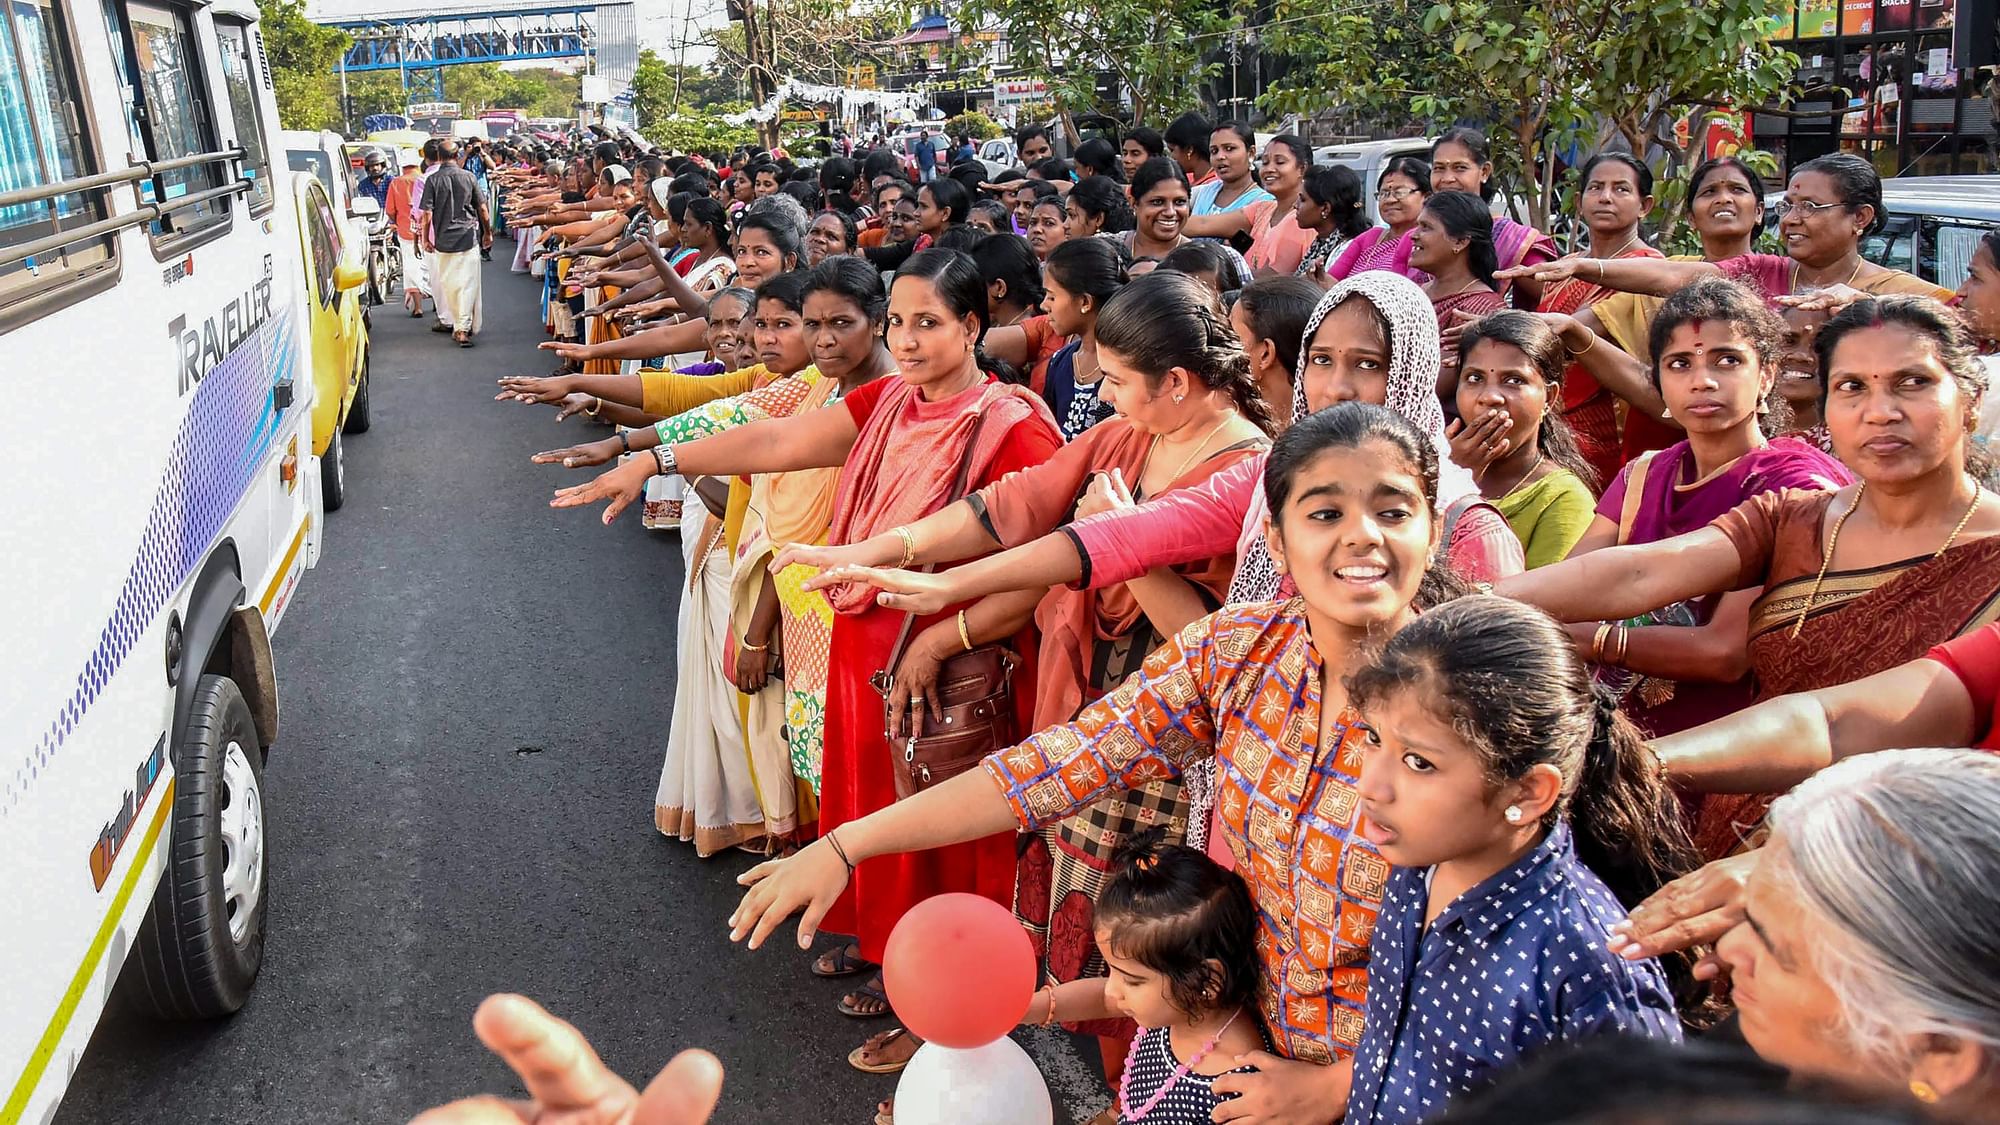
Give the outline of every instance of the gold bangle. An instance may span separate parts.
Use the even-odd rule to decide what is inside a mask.
[[[974,647],[968,628],[967,611],[962,609],[956,614],[956,621],[960,639],[965,651],[971,651]]]
[[[1052,986],[1048,989],[1049,999],[1049,1004],[1047,1013],[1039,1026],[1046,1028],[1052,1026],[1056,1023],[1056,991]]]
[[[907,526],[899,526],[893,529],[893,533],[900,539],[903,545],[903,554],[897,565],[896,569],[906,569],[914,560],[916,553],[914,535]]]
[[[1572,360],[1587,354],[1595,348],[1598,338],[1595,332],[1585,328],[1589,336],[1589,344],[1582,350],[1573,352],[1571,356]]]
[[[1590,657],[1593,662],[1603,662],[1603,649],[1604,643],[1614,628],[1612,622],[1601,622],[1593,637],[1590,648]]]
[[[1629,644],[1629,627],[1621,621],[1617,626],[1615,635],[1616,655],[1613,662],[1620,667],[1624,666]]]

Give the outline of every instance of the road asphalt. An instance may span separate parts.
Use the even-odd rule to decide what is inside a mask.
[[[233,1018],[206,1025],[162,1025],[113,1010],[102,1021],[56,1119],[59,1124],[394,1122],[457,1096],[519,1087],[471,1035],[470,1014],[492,991],[523,991],[581,1027],[610,1066],[641,1084],[678,1049],[703,1045],[723,1058],[728,1079],[716,1122],[866,1123],[894,1081],[853,1071],[845,1054],[885,1021],[848,1020],[834,1010],[842,985],[813,979],[789,932],[754,954],[728,943],[724,920],[740,895],[732,880],[755,861],[737,852],[705,860],[653,830],[650,807],[671,718],[681,554],[676,536],[643,531],[633,511],[608,529],[590,512],[549,510],[550,490],[582,475],[528,463],[530,452],[596,435],[579,418],[553,426],[551,409],[492,401],[496,376],[547,370],[534,286],[498,260],[485,267],[485,332],[465,351],[391,304],[373,310],[373,429],[348,440],[348,504],[328,517],[322,561],[305,579],[276,637],[283,726],[266,771],[270,895],[266,962],[249,1003]],[[1059,1124],[1094,1113],[1107,1099],[1067,1039],[1038,1032],[1024,1037],[1057,1093]]]

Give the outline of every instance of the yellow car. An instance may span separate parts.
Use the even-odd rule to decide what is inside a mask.
[[[344,245],[344,230],[324,187],[312,174],[298,173],[293,180],[304,276],[303,295],[315,392],[312,413],[313,450],[320,458],[322,500],[326,511],[337,510],[345,501],[345,464],[343,435],[364,432],[370,427],[369,362],[369,323],[361,292],[366,281],[365,246]]]

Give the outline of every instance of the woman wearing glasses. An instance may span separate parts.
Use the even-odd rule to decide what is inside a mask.
[[[1841,286],[1874,295],[1911,294],[1949,301],[1951,292],[1910,274],[1867,261],[1860,255],[1860,240],[1881,229],[1886,221],[1879,176],[1868,162],[1852,154],[1838,153],[1812,159],[1795,169],[1783,199],[1772,205],[1785,255],[1749,253],[1720,262],[1685,262],[1656,259],[1569,258],[1499,271],[1501,280],[1531,278],[1545,286],[1576,277],[1612,290],[1667,295],[1700,278],[1718,273],[1756,285],[1768,298]]]
[[[1326,289],[1360,271],[1383,270],[1398,273],[1423,286],[1431,280],[1429,275],[1410,266],[1411,234],[1415,229],[1429,191],[1431,174],[1429,162],[1412,155],[1391,160],[1379,175],[1376,193],[1377,209],[1386,226],[1366,231],[1348,243],[1346,249],[1320,272],[1311,276]]]

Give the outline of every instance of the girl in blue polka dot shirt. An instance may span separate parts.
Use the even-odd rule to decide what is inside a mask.
[[[1551,1042],[1619,1032],[1677,1041],[1681,1029],[1666,975],[1655,961],[1628,962],[1607,950],[1612,925],[1644,897],[1697,863],[1656,761],[1633,728],[1594,687],[1565,630],[1539,610],[1505,598],[1461,598],[1422,615],[1394,636],[1374,663],[1350,678],[1347,689],[1371,729],[1358,784],[1363,833],[1393,866],[1372,940],[1365,1030],[1357,1050],[1345,1121],[1350,1125],[1395,1125],[1435,1116],[1454,1097]]]

